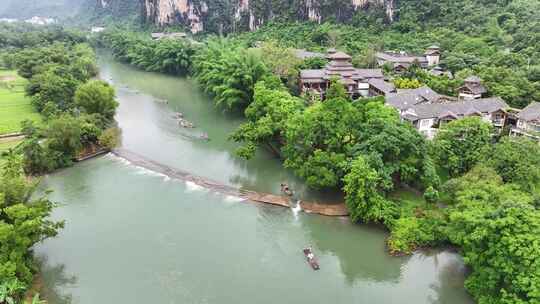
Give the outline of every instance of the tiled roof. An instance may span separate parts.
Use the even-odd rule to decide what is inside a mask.
[[[403,110],[411,107],[418,104],[424,103],[428,103],[437,102],[442,96],[437,93],[430,88],[426,86],[420,88],[414,89],[398,90],[398,93],[388,95],[386,99],[386,103],[398,109]]]
[[[425,56],[413,56],[406,54],[393,53],[383,52],[376,52],[376,57],[385,61],[391,62],[394,63],[412,63],[415,61],[419,61],[420,63],[424,62],[428,62]]]
[[[312,69],[310,70],[301,70],[300,73],[300,77],[303,78],[323,78],[325,74],[324,70],[320,69]]]
[[[378,78],[370,78],[368,81],[369,85],[386,94],[393,92],[395,92],[395,87],[392,83],[384,81],[384,79]]]
[[[356,74],[361,78],[367,79],[368,78],[385,78],[381,69],[356,69]]]
[[[312,58],[321,57],[319,58],[324,58],[325,56],[324,54],[315,52],[311,52],[303,49],[296,49],[295,48],[294,53],[296,57],[301,59]]]
[[[487,89],[480,83],[466,82],[459,90],[467,89],[468,90],[472,93],[476,95],[479,95],[487,93]]]
[[[350,60],[351,58],[351,56],[343,52],[339,51],[338,52],[332,53],[327,55],[327,58],[331,60],[337,59]]]
[[[460,117],[471,115],[477,113],[492,113],[499,110],[505,110],[508,106],[505,101],[498,97],[491,98],[488,98],[471,100],[455,102],[445,103],[423,104],[419,104],[410,108],[407,112],[414,113],[416,119],[438,118],[448,112]]]
[[[540,121],[540,102],[533,102],[530,104],[522,110],[520,112],[517,116],[520,119],[527,121]]]

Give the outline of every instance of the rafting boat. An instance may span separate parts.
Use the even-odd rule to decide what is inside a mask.
[[[312,248],[304,248],[303,251],[307,261],[313,269],[314,270],[319,270],[320,268],[318,262],[313,253],[311,249]]]

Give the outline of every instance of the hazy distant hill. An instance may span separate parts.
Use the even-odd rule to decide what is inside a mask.
[[[40,16],[62,18],[72,16],[77,14],[81,5],[86,0],[0,0],[0,17],[4,17],[25,19],[34,16]]]

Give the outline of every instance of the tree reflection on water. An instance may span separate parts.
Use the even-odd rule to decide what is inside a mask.
[[[71,294],[64,294],[60,291],[65,291],[71,287],[75,286],[77,282],[77,277],[67,274],[64,264],[51,265],[45,255],[36,256],[36,260],[40,268],[40,273],[38,274],[42,279],[42,285],[39,290],[41,297],[49,303],[62,304],[70,304],[73,302],[73,298]]]

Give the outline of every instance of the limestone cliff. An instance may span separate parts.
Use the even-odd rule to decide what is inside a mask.
[[[227,32],[238,30],[253,30],[272,19],[292,21],[299,20],[304,21],[308,20],[319,22],[332,18],[338,21],[346,21],[351,19],[355,12],[359,10],[376,8],[384,11],[389,22],[393,21],[395,13],[395,5],[397,0],[141,0],[143,17],[149,22],[161,26],[176,24],[184,25],[194,33],[202,31]],[[97,0],[107,5],[108,2],[118,0]]]

